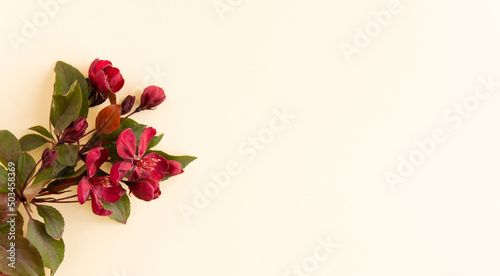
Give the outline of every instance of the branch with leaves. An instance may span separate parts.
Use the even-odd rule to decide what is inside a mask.
[[[130,194],[144,201],[154,200],[161,195],[160,182],[184,172],[184,168],[197,157],[189,156],[175,156],[153,149],[163,138],[154,128],[131,120],[130,116],[142,111],[153,110],[165,100],[165,94],[162,88],[155,86],[146,87],[141,96],[139,106],[133,109],[136,98],[132,95],[126,96],[120,105],[116,103],[116,94],[123,88],[124,80],[119,70],[110,61],[95,59],[90,66],[87,78],[71,65],[60,61],[56,63],[54,91],[51,104],[49,129],[39,125],[28,129],[34,132],[17,139],[9,130],[0,130],[0,275],[24,276],[45,275],[44,268],[49,268],[53,276],[64,258],[65,245],[62,238],[65,222],[60,212],[51,205],[58,203],[84,203],[90,200],[93,213],[125,224],[130,214]],[[89,108],[95,108],[109,102],[109,104],[101,109],[95,119],[95,128],[89,130],[88,116]],[[32,217],[35,211],[43,221]],[[19,212],[19,208],[25,210],[26,218]],[[26,220],[27,232],[22,232]]]

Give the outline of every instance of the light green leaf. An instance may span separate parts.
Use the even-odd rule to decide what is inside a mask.
[[[20,142],[22,150],[25,151],[30,151],[35,149],[49,142],[43,137],[37,134],[29,134],[20,138],[19,142]]]
[[[16,169],[17,171],[17,177],[19,182],[18,182],[20,187],[24,186],[26,182],[35,172],[34,167],[35,169],[36,163],[32,156],[27,153],[22,153],[19,157]]]
[[[111,219],[121,223],[126,224],[128,218],[130,214],[130,202],[129,198],[126,194],[122,196],[120,200],[115,203],[110,203],[102,202],[105,209],[109,210],[114,211],[114,213],[108,217]]]
[[[55,83],[54,87],[55,89],[54,93],[63,95],[68,92],[75,81],[78,81],[81,90],[80,90],[82,101],[81,109],[79,113],[79,117],[87,117],[88,113],[88,89],[87,82],[83,74],[79,70],[68,64],[62,61],[58,61],[54,69],[56,76]]]
[[[66,94],[62,94],[56,93],[52,96],[53,100],[50,117],[51,122],[54,127],[55,133],[59,133],[63,131],[70,123],[76,120],[79,116],[82,105],[82,94],[80,86],[77,80],[71,86],[69,90]]]
[[[50,268],[52,271],[52,275],[54,274],[64,258],[64,251],[65,247],[64,243],[62,239],[57,240],[52,238],[46,231],[44,224],[37,220],[31,219],[28,221],[27,234],[27,239],[34,245],[41,255],[44,266]]]
[[[44,219],[45,227],[48,235],[55,239],[61,239],[64,229],[64,223],[65,225],[64,219],[60,212],[54,208],[50,206],[44,205],[37,205],[37,211],[40,216]]]
[[[18,159],[21,152],[21,146],[19,142],[15,136],[10,132],[6,130],[0,130],[0,162],[6,167],[8,167],[8,162],[17,162]]]
[[[54,138],[52,134],[44,127],[39,125],[35,126],[28,129],[31,130],[35,131],[44,136],[52,140],[54,140]]]
[[[78,147],[77,145],[73,145],[61,144],[54,149],[58,151],[57,159],[56,160],[61,164],[65,166],[73,167],[76,166],[78,159]]]
[[[152,138],[149,144],[147,149],[150,149],[154,147],[158,144],[159,144],[162,139],[164,135],[165,134],[160,134],[162,135],[155,136]]]

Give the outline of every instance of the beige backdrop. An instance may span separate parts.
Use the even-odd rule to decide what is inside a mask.
[[[172,154],[188,154],[200,157],[181,175],[161,184],[162,196],[150,204],[132,198],[132,213],[126,226],[92,214],[90,204],[58,206],[67,221],[65,230],[66,256],[56,275],[150,276],[174,275],[253,276],[257,275],[432,276],[500,275],[500,237],[500,21],[498,1],[363,0],[353,1],[327,0],[187,0],[29,1],[1,0],[0,7],[1,36],[0,43],[0,129],[9,129],[20,138],[29,126],[47,124],[55,61],[63,60],[86,72],[93,58],[110,59],[125,77],[125,88],[117,94],[119,101],[129,94],[140,95],[141,89],[153,83],[164,87],[168,100],[155,111],[140,114],[134,118],[155,127],[166,136],[159,147]]]

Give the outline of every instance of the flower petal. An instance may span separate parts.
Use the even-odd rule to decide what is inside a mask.
[[[111,182],[115,185],[118,185],[118,182],[122,180],[125,175],[133,168],[133,164],[132,162],[127,160],[128,161],[125,161],[119,162],[112,166],[110,173],[110,178]]]
[[[91,184],[86,177],[83,177],[78,184],[77,192],[78,198],[79,203],[82,204],[88,199],[90,194],[90,190]]]
[[[103,205],[102,204],[97,197],[93,191],[92,193],[92,208],[93,212],[97,215],[103,216],[107,216],[112,214],[115,212],[108,210],[104,209]]]
[[[94,76],[95,68],[99,60],[97,57],[91,64],[89,68],[88,74],[90,82],[93,82]]]
[[[108,150],[102,147],[98,147],[93,149],[88,153],[86,157],[86,161],[88,177],[91,178],[95,175],[99,167],[108,159],[109,155],[109,154]]]
[[[136,138],[134,134],[130,128],[128,128],[121,132],[117,140],[117,151],[120,157],[121,157],[126,160],[129,160],[134,159],[136,150]]]
[[[143,132],[140,138],[138,150],[138,157],[140,158],[144,155],[151,140],[156,134],[157,132],[154,128],[150,127],[147,127]]]
[[[168,170],[169,164],[165,158],[155,153],[149,153],[140,160],[136,166],[136,172],[144,177],[148,176],[155,179],[159,181],[159,180],[163,179],[165,175]]]
[[[125,190],[120,186],[113,186],[109,187],[99,186],[93,186],[93,190],[98,199],[104,201],[102,202],[114,203],[118,201],[125,194]]]
[[[94,76],[94,83],[96,84],[98,92],[101,94],[103,94],[110,90],[110,88],[109,84],[107,80],[107,76],[106,76],[104,71],[100,70],[102,71],[97,71]]]

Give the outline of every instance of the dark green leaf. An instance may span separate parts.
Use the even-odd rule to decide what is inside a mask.
[[[44,127],[39,125],[37,126],[35,126],[28,129],[31,130],[35,131],[44,136],[50,139],[54,140],[54,139],[53,135]]]
[[[53,168],[48,168],[50,169],[46,169],[37,174],[37,175],[34,180],[33,183],[34,184],[47,180],[54,178],[53,175]]]
[[[0,269],[2,273],[14,276],[44,276],[45,274],[42,259],[40,254],[34,246],[25,238],[20,234],[15,235],[15,240],[8,240],[10,239],[8,234],[0,234]],[[15,269],[7,265],[11,262],[6,258],[10,257],[11,244],[14,241],[15,241],[15,249],[16,253],[15,258]]]
[[[57,61],[56,65],[54,70],[56,74],[55,87],[55,94],[65,94],[69,91],[72,84],[76,81],[78,81],[81,91],[82,104],[80,112],[78,117],[87,117],[88,111],[88,91],[87,82],[83,74],[78,70],[72,66],[62,61]]]
[[[45,227],[46,231],[48,235],[55,239],[61,239],[64,229],[64,219],[60,212],[54,208],[50,206],[44,205],[37,205],[37,210],[39,215],[44,219]]]
[[[63,260],[64,256],[64,243],[62,239],[57,240],[52,238],[51,236],[47,234],[44,224],[42,222],[35,220],[31,219],[28,221],[27,234],[27,238],[37,249],[40,253],[44,265],[52,270],[53,275]]]
[[[108,217],[114,220],[121,223],[126,224],[128,218],[130,214],[130,201],[127,195],[126,194],[122,196],[120,200],[115,203],[109,203],[103,202],[103,206],[108,210],[114,211],[114,213]]]
[[[71,86],[68,92],[64,94],[57,93],[53,95],[53,102],[51,110],[50,119],[52,124],[54,128],[55,133],[59,133],[63,131],[70,123],[76,120],[79,116],[82,104],[82,95],[80,86],[77,80]]]
[[[22,215],[18,212],[20,211],[16,211],[16,216],[12,216],[13,219],[14,217],[15,223],[15,234],[23,235],[23,229],[24,221]],[[10,222],[7,222],[0,225],[0,233],[3,233],[10,232],[10,228],[11,228]],[[12,217],[8,217],[9,219]]]
[[[26,181],[35,173],[34,169],[36,165],[36,163],[32,156],[27,153],[22,153],[19,157],[17,167],[16,166],[18,182],[20,186],[24,186]]]
[[[0,166],[0,192],[3,193],[7,193],[9,192],[8,187],[8,173],[6,169],[2,166]]]
[[[54,177],[58,177],[61,173],[66,167],[67,166],[63,165],[56,160],[54,163],[52,168],[53,170],[52,172]]]
[[[17,162],[18,159],[21,152],[21,147],[19,142],[15,136],[10,132],[6,130],[0,130],[0,162],[6,167],[8,167],[8,162]]]
[[[168,160],[171,160],[178,161],[181,165],[183,169],[190,163],[196,159],[197,159],[197,157],[189,156],[173,156],[166,153],[162,151],[150,151],[148,152],[153,152],[158,154],[164,157]]]
[[[156,146],[162,139],[164,135],[165,134],[160,134],[162,135],[155,136],[152,138],[148,146],[148,149],[150,149]]]
[[[61,144],[54,149],[58,151],[57,159],[56,160],[61,164],[67,166],[72,167],[76,166],[78,159],[78,147],[77,145],[73,145]]]
[[[25,151],[30,151],[35,149],[49,142],[43,137],[37,134],[29,134],[20,138],[19,142],[20,142],[22,150]]]

